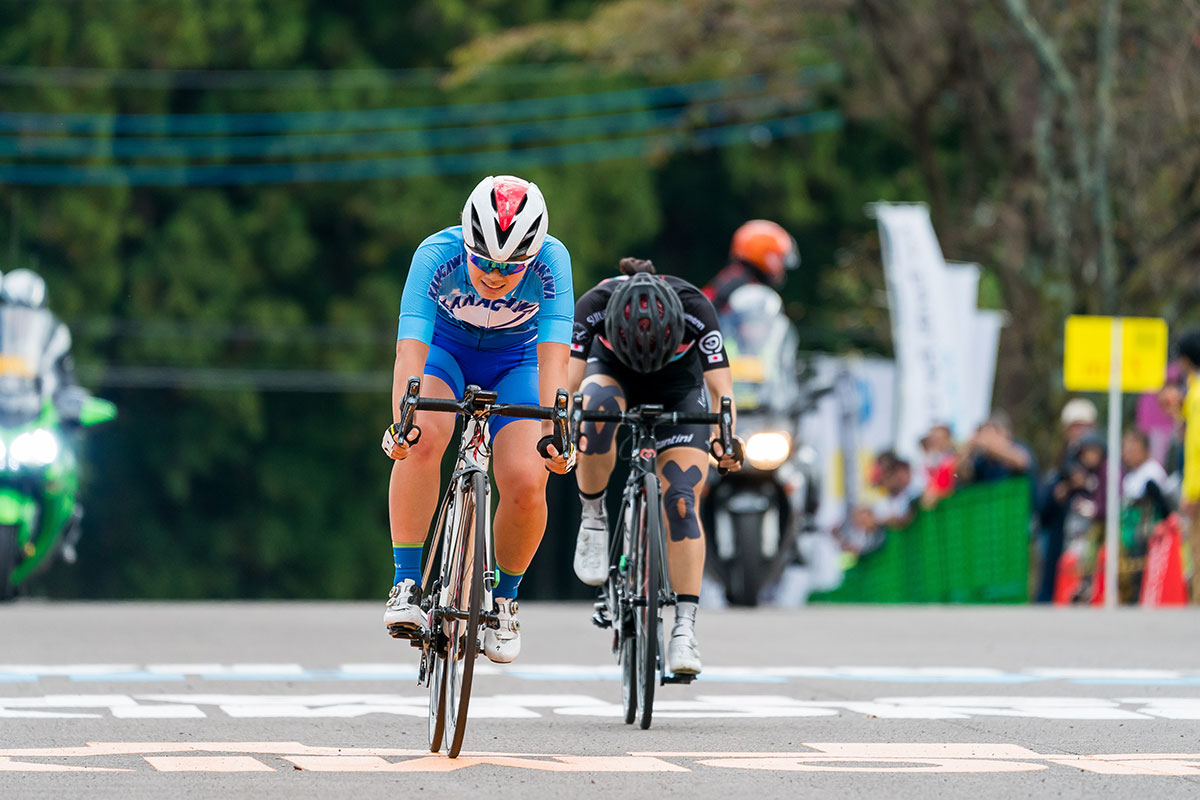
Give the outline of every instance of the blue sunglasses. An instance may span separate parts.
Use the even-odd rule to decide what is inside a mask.
[[[520,262],[504,262],[489,260],[468,251],[467,258],[471,264],[485,273],[498,272],[504,276],[518,274],[525,270],[532,259]]]

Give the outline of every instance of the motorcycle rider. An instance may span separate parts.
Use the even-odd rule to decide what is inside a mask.
[[[42,398],[49,398],[58,402],[64,389],[77,385],[70,353],[72,340],[69,330],[47,307],[47,292],[44,278],[28,268],[18,268],[5,275],[0,283],[0,353],[19,357],[31,362],[27,366]]]
[[[799,267],[800,259],[795,239],[777,223],[757,218],[744,223],[736,230],[731,241],[729,262],[702,290],[720,314],[727,310],[730,296],[739,288],[750,283],[764,284],[778,292],[786,280],[787,272]]]
[[[628,257],[620,262],[622,276],[602,281],[576,302],[568,382],[573,392],[582,389],[585,408],[611,411],[651,403],[661,404],[666,411],[698,411],[716,406],[722,396],[733,396],[732,378],[714,308],[694,285],[673,276],[656,276],[652,262]],[[660,425],[656,430],[657,463],[666,523],[668,575],[677,597],[674,626],[667,649],[667,663],[674,674],[698,674],[702,668],[694,628],[705,555],[704,532],[698,516],[698,500],[703,492],[709,461],[709,425]],[[605,492],[615,461],[615,423],[584,423],[576,473],[583,509],[573,566],[581,582],[601,586],[609,574],[609,533],[604,502]],[[737,470],[744,456],[743,444],[735,438],[734,453],[720,453],[720,443],[715,443],[721,468]]]
[[[78,429],[71,422],[77,422],[83,393],[76,383],[71,355],[71,337],[68,327],[47,308],[47,291],[44,279],[31,269],[19,268],[4,275],[0,287],[0,406],[9,411],[16,409],[34,413],[48,401],[54,403],[59,419],[69,424],[60,424],[56,433],[59,442],[72,451],[78,451]],[[83,516],[83,506],[77,499],[70,507],[59,509],[51,503],[40,516],[36,541],[46,541],[63,529],[61,552],[64,560],[73,564]],[[51,509],[58,509],[66,514],[51,513]]]

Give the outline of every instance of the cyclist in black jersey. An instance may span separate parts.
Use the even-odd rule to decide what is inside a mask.
[[[701,411],[716,407],[720,397],[733,395],[732,377],[714,307],[697,287],[678,277],[655,275],[652,262],[627,257],[621,261],[622,276],[604,280],[577,300],[568,377],[569,388],[583,393],[585,409],[615,411],[646,404],[661,404],[666,411]],[[667,556],[671,587],[677,596],[675,623],[667,649],[667,663],[674,674],[699,674],[701,666],[694,628],[705,555],[704,533],[697,512],[709,466],[711,427],[703,425],[662,426],[656,432],[657,463],[668,539]],[[584,423],[576,475],[584,510],[573,563],[578,578],[590,585],[603,585],[609,570],[609,533],[604,502],[605,490],[616,459],[614,423]],[[741,441],[735,438],[734,453],[723,453],[718,442],[711,447],[722,469],[739,469],[743,457]]]

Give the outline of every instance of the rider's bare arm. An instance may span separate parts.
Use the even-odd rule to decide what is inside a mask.
[[[736,438],[736,430],[737,410],[736,405],[733,401],[733,388],[732,373],[730,367],[722,367],[704,372],[705,382],[713,409],[720,409],[722,397],[729,397],[731,402],[732,430],[735,436],[735,449],[739,449],[740,445]],[[741,464],[740,459],[732,454],[723,453],[718,462],[721,468],[735,470],[740,468]],[[720,442],[720,426],[714,426],[713,435],[718,447]]]
[[[704,372],[705,383],[710,396],[712,409],[719,409],[722,396],[727,396],[731,398],[731,406],[734,426],[736,430],[737,410],[736,405],[732,400],[734,394],[733,389],[732,370],[728,366]]]
[[[544,407],[554,406],[557,390],[568,386],[568,364],[570,351],[569,345],[551,342],[539,342],[537,346],[538,362],[539,402]],[[568,459],[557,453],[553,459],[547,459],[547,466],[550,470],[559,474],[565,474],[574,465],[574,453]],[[553,423],[548,420],[542,420],[542,436],[553,434]]]
[[[423,375],[429,351],[429,345],[416,339],[399,339],[397,343],[393,377],[392,400],[393,421],[399,423],[400,403],[404,395],[409,377]]]

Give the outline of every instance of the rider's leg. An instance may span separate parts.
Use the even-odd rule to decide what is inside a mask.
[[[694,629],[705,556],[704,533],[698,516],[698,500],[702,496],[708,465],[708,452],[692,447],[679,445],[659,454],[658,465],[667,538],[667,555],[671,589],[676,592],[675,621],[668,649],[668,664],[675,674],[696,674],[700,672],[700,660]]]
[[[417,411],[414,422],[421,430],[420,442],[411,448],[405,460],[393,462],[389,491],[389,516],[392,544],[423,543],[439,499],[441,462],[453,431],[455,418],[452,414],[428,411]],[[442,378],[426,374],[422,380],[421,395],[425,397],[453,399],[455,394]]]
[[[616,460],[615,437],[619,424],[614,422],[602,423],[588,422],[583,425],[576,471],[582,508],[581,521],[574,559],[574,570],[581,581],[590,585],[602,585],[608,574],[608,529],[605,505],[605,490]],[[624,411],[626,399],[622,388],[613,377],[602,374],[594,374],[587,377],[581,387],[584,409],[612,412]]]
[[[520,641],[516,597],[520,582],[541,541],[547,522],[545,491],[548,473],[536,448],[542,434],[540,422],[529,420],[512,420],[503,425],[493,438],[494,473],[499,495],[494,522],[495,558],[499,576],[493,592],[497,624],[484,630],[483,649],[490,660],[501,663],[512,662],[520,653]],[[492,417],[493,424],[504,418]]]
[[[708,465],[708,452],[690,447],[675,447],[659,454],[658,466],[666,524],[668,564],[672,590],[681,595],[698,596],[700,589],[705,558],[705,540],[698,513],[698,503],[703,491]]]
[[[579,489],[585,496],[593,496],[604,492],[616,460],[615,438],[619,423],[607,423],[585,422],[582,427],[576,472]],[[625,394],[615,378],[603,374],[593,374],[586,378],[581,386],[584,410],[616,413],[625,410]]]
[[[393,586],[385,610],[385,625],[394,637],[410,637],[426,625],[424,611],[420,608],[421,592],[421,560],[423,544],[438,501],[442,457],[453,431],[455,418],[451,414],[418,411],[414,422],[422,429],[418,444],[410,449],[406,459],[393,462],[389,488],[389,517],[395,569]],[[421,394],[426,397],[451,398],[456,396],[444,379],[426,373],[422,382]]]
[[[547,512],[545,490],[548,474],[536,445],[542,434],[540,421],[518,419],[506,424],[495,434],[493,447],[494,473],[499,496],[494,522],[496,559],[498,567],[511,576],[521,576],[530,563],[539,545],[546,526]],[[515,587],[509,596],[515,596]]]

